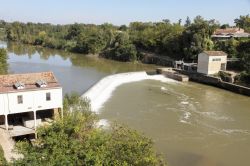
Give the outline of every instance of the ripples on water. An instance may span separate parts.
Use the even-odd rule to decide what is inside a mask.
[[[153,81],[145,81],[141,82],[123,85],[113,92],[111,99],[104,105],[101,116],[110,120],[116,119],[144,132],[155,140],[157,146],[164,154],[171,165],[178,166],[182,166],[191,165],[196,166],[211,165],[221,165],[230,166],[239,165],[238,158],[241,158],[241,165],[247,165],[250,161],[246,152],[249,152],[250,142],[250,114],[249,110],[250,106],[249,98],[219,89],[203,85],[191,83],[161,83]],[[119,101],[118,98],[124,102],[126,97],[125,103]],[[234,159],[231,155],[236,156]]]
[[[100,116],[104,119],[108,119],[100,122],[100,126],[108,126],[110,121],[119,121],[143,132],[154,140],[159,151],[162,152],[172,166],[200,166],[207,165],[211,166],[215,165],[232,166],[239,165],[244,166],[248,166],[250,162],[250,101],[249,97],[242,96],[211,87],[198,84],[188,83],[173,83],[157,81],[145,81],[129,84],[121,85],[118,89],[113,92],[111,98],[105,103]],[[25,45],[10,43],[7,48],[8,50],[10,66],[10,71],[14,73],[31,72],[37,72],[47,70],[53,71],[56,75],[64,89],[64,93],[75,91],[82,93],[103,77],[110,74],[132,71],[139,71],[145,69],[152,70],[155,66],[117,62],[100,59],[90,58],[77,54],[73,54],[61,51],[32,47]]]

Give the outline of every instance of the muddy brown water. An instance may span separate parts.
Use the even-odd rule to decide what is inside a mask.
[[[111,98],[106,102],[101,110],[100,117],[112,121],[117,121],[125,124],[144,133],[154,141],[156,149],[166,158],[170,166],[234,166],[238,165],[242,166],[246,166],[250,165],[250,98],[212,87],[194,83],[164,83],[159,81],[148,80],[125,84],[118,87],[113,93]],[[8,60],[10,73],[18,73],[48,71],[53,71],[60,82],[64,90],[64,94],[74,91],[82,94],[99,80],[105,76],[117,73],[133,71],[152,70],[157,66],[128,63],[124,63],[90,57],[61,51],[35,47],[21,44],[0,42],[0,45],[6,45],[8,50],[9,59]]]

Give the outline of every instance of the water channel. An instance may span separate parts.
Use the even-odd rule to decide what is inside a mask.
[[[143,80],[138,82],[128,83],[121,85],[113,91],[112,95],[100,110],[100,117],[109,121],[117,121],[125,124],[144,133],[154,141],[156,148],[167,160],[170,166],[236,166],[234,165],[248,166],[250,162],[250,98],[212,87],[191,82],[185,83],[181,83],[170,81]],[[53,71],[61,84],[65,94],[74,91],[82,94],[88,89],[105,76],[117,73],[147,70],[153,70],[157,66],[139,64],[115,62],[109,60],[94,58],[77,54],[13,43],[8,43],[1,42],[0,45],[6,45],[9,57],[8,61],[10,73],[18,73],[48,71]]]

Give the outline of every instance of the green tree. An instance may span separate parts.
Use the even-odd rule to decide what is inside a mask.
[[[74,39],[81,34],[82,30],[82,28],[80,24],[74,23],[76,24],[70,25],[70,26],[68,30],[68,32],[66,36],[66,39],[70,40]]]
[[[224,40],[215,42],[215,49],[220,51],[220,50],[225,52],[227,53],[229,58],[233,58],[231,57],[237,58],[238,54],[237,47],[239,45],[239,41],[238,41],[234,39],[229,39],[231,40]]]
[[[240,16],[240,17],[234,20],[234,21],[237,27],[238,26],[239,28],[243,28],[245,31],[250,33],[250,18],[249,14],[245,16]]]
[[[225,29],[230,27],[229,24],[224,24],[220,26],[221,29]]]
[[[240,79],[242,82],[247,84],[250,85],[250,40],[242,42],[237,46],[237,49],[239,53],[238,57],[239,56],[240,57],[242,66],[243,66],[243,70],[244,70],[240,75]]]
[[[6,74],[8,71],[7,54],[7,51],[5,49],[1,48],[0,49],[0,74]]]
[[[137,60],[137,52],[136,48],[131,42],[129,38],[129,35],[125,32],[118,32],[115,38],[115,39],[111,45],[109,49],[108,49],[102,53],[102,56],[116,60],[125,61],[133,61]]]
[[[191,21],[189,17],[187,17],[185,23],[185,27],[189,27],[191,25]]]
[[[190,60],[197,59],[197,55],[204,50],[209,50],[213,49],[214,45],[214,44],[210,37],[213,33],[216,28],[220,26],[218,24],[216,21],[212,20],[205,20],[200,16],[196,16],[192,24],[186,28],[182,35],[183,41],[183,50],[185,57],[185,59]]]

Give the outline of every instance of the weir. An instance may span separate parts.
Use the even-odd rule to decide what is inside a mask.
[[[92,111],[98,113],[103,104],[111,97],[113,91],[119,86],[126,83],[136,82],[146,80],[156,80],[164,82],[173,82],[177,83],[177,81],[164,77],[166,76],[160,75],[149,75],[144,71],[142,72],[133,72],[117,74],[112,75],[105,77],[98,82],[81,96],[84,98],[86,98],[90,100],[91,107]]]

